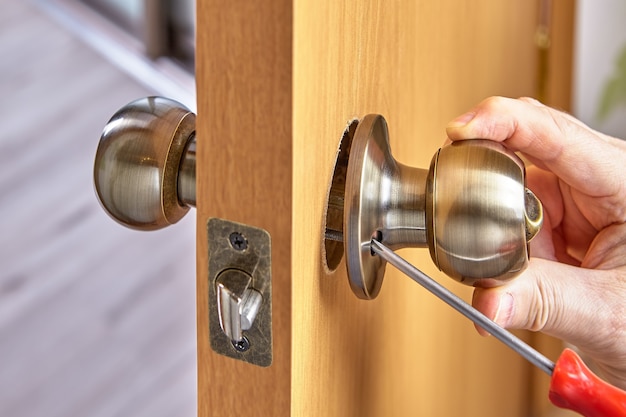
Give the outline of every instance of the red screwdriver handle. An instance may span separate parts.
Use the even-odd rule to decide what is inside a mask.
[[[576,353],[569,349],[565,349],[556,363],[551,379],[549,397],[552,403],[558,407],[575,411],[586,417],[626,417],[626,392],[610,385],[593,374]]]

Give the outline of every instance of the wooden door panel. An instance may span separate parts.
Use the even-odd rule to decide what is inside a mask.
[[[296,1],[294,13],[294,85],[293,286],[292,408],[295,415],[348,415],[371,416],[394,415],[524,415],[527,367],[524,361],[493,340],[480,339],[469,322],[389,267],[377,301],[358,301],[349,289],[343,262],[334,274],[324,273],[321,248],[324,205],[339,139],[348,121],[372,112],[385,115],[390,127],[392,152],[404,163],[425,168],[445,137],[445,123],[491,93],[514,96],[533,95],[535,66],[533,38],[536,22],[535,8],[526,3],[441,1],[437,2],[342,2]],[[436,271],[426,250],[405,250],[405,256],[468,299],[471,292]]]
[[[198,97],[197,140],[197,232],[198,376],[199,416],[286,416],[290,414],[291,378],[291,218],[292,212],[291,189],[292,171],[291,167],[292,145],[291,61],[292,29],[291,0],[255,1],[197,1],[197,30],[196,73]],[[211,350],[208,337],[208,300],[207,221],[208,217],[218,217],[265,229],[271,234],[272,243],[273,319],[273,365],[267,368],[262,368],[218,355]]]
[[[325,205],[338,143],[348,122],[369,113],[380,113],[388,120],[393,155],[404,164],[425,167],[445,138],[445,123],[488,95],[535,95],[537,64],[534,37],[537,21],[537,2],[466,1],[280,0],[259,2],[200,0],[197,7],[198,169],[198,343],[199,415],[293,416],[393,416],[397,415],[524,416],[529,407],[531,370],[523,360],[496,341],[476,335],[473,325],[389,266],[380,296],[374,301],[359,300],[350,292],[343,260],[333,273],[324,266],[323,239]],[[272,235],[274,362],[270,368],[260,368],[214,354],[208,345],[207,298],[206,219],[220,217],[266,229]],[[472,291],[437,272],[426,250],[404,250],[402,254],[468,301]]]

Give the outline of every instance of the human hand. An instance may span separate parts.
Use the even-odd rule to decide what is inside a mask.
[[[595,362],[600,374],[610,383],[626,390],[626,143],[593,130],[571,116],[528,98],[514,99],[490,97],[469,112],[453,120],[447,127],[448,137],[453,141],[480,138],[501,142],[510,149],[520,153],[535,165],[527,167],[527,185],[544,204],[544,227],[531,243],[531,258],[528,269],[518,278],[500,287],[474,289],[473,305],[503,327],[543,331],[575,345]]]

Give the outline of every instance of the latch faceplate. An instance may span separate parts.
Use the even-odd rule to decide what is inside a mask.
[[[265,230],[221,219],[213,218],[208,221],[209,299],[209,327],[210,343],[213,350],[220,354],[264,367],[269,366],[272,362],[271,244],[270,235]]]

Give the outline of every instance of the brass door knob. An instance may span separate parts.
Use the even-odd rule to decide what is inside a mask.
[[[195,114],[178,102],[160,97],[147,97],[132,102],[117,111],[105,126],[97,150],[94,167],[95,190],[103,208],[113,219],[130,228],[141,230],[153,230],[162,228],[179,221],[196,202],[195,183]]]
[[[353,291],[359,298],[374,299],[380,291],[385,269],[385,261],[371,253],[371,240],[375,239],[392,249],[411,247],[428,247],[434,263],[447,275],[467,285],[492,286],[498,285],[516,276],[527,267],[529,257],[528,243],[539,231],[543,218],[541,202],[525,186],[525,167],[521,160],[501,144],[485,140],[475,140],[459,142],[443,147],[434,155],[429,169],[414,168],[399,163],[391,155],[386,121],[381,115],[368,115],[359,121],[350,143],[341,145],[349,148],[347,169],[335,178],[345,178],[344,196],[335,191],[328,209],[336,211],[337,201],[343,200],[343,230],[327,230],[327,239],[343,239],[349,280]],[[345,167],[347,162],[338,160],[336,166]],[[330,190],[341,188],[334,184]]]

